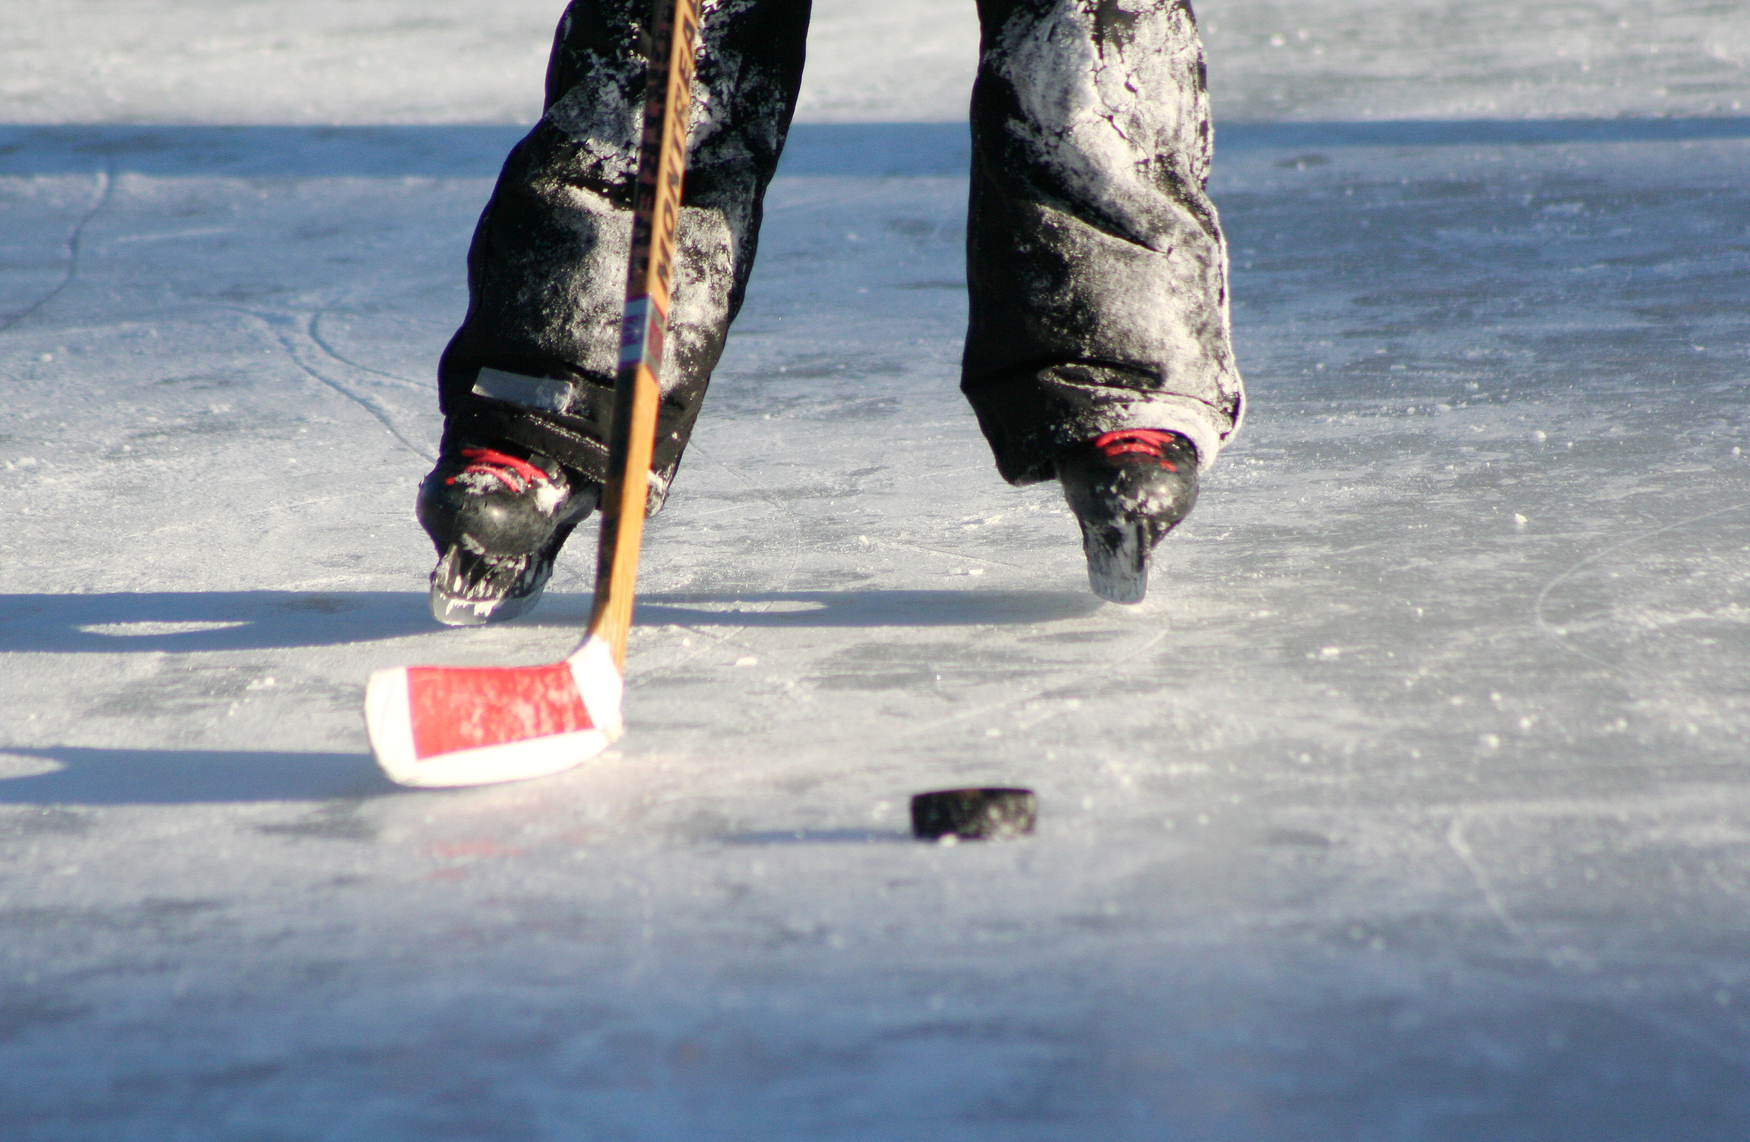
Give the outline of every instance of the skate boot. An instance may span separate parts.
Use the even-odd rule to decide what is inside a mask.
[[[1067,502],[1080,522],[1091,590],[1103,600],[1124,604],[1140,604],[1146,595],[1152,549],[1191,510],[1197,495],[1197,453],[1190,441],[1177,433],[1144,429],[1130,429],[1106,433],[1080,447],[1057,467]]]
[[[449,626],[471,626],[511,619],[528,611],[539,599],[552,571],[555,557],[572,530],[597,506],[601,488],[567,473],[557,462],[538,454],[519,455],[482,445],[445,449],[435,469],[421,482],[416,514],[441,556],[431,576],[430,603],[434,618]]]

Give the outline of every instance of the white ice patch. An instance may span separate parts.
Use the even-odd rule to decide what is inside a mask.
[[[0,753],[0,780],[9,780],[41,776],[57,772],[67,768],[62,762],[49,758],[9,753]]]
[[[235,620],[229,621],[149,621],[94,624],[77,627],[80,632],[111,637],[144,637],[207,632],[235,628],[248,625],[247,621]]]

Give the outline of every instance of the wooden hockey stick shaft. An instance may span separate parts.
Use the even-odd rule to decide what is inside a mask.
[[[632,243],[609,452],[609,476],[604,492],[594,600],[588,634],[606,640],[622,673],[631,622],[660,396],[658,380],[667,330],[677,229],[679,221],[701,0],[655,0],[652,22],[652,44],[633,221]]]

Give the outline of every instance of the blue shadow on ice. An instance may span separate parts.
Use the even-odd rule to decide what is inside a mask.
[[[1104,604],[1084,591],[919,590],[749,592],[745,594],[657,593],[639,596],[636,612],[637,625],[716,626],[780,628],[801,627],[903,627],[1025,624],[1079,618],[1099,610]],[[545,621],[560,618],[570,601],[551,608]],[[579,600],[587,611],[588,596]]]
[[[493,177],[513,144],[528,130],[526,126],[490,124],[325,126],[298,125],[0,124],[0,176],[92,172],[103,168],[156,176],[194,175],[249,178],[356,177]],[[1217,122],[1218,149],[1664,142],[1750,138],[1750,117],[1260,122]],[[794,125],[779,173],[783,175],[880,177],[965,176],[971,151],[966,122],[876,122]]]
[[[196,652],[340,645],[424,634],[441,628],[431,620],[424,592],[172,592],[0,595],[0,650],[66,653]]]
[[[443,632],[431,618],[424,592],[328,592],[242,591],[0,595],[0,651],[64,653],[187,653],[346,645]],[[725,593],[662,593],[640,596],[636,617],[640,626],[825,627],[901,627],[1023,624],[1077,618],[1095,611],[1102,604],[1086,592],[975,590],[864,590]],[[550,595],[535,614],[512,625],[582,628],[589,611],[590,595]]]
[[[0,804],[61,805],[134,805],[331,800],[390,795],[404,791],[386,780],[368,755],[355,754],[64,747],[10,747],[0,751],[14,756],[39,758],[61,766],[50,772],[0,780]]]
[[[856,828],[776,830],[730,834],[704,838],[724,845],[747,846],[833,844],[919,844],[919,839],[909,832]]]

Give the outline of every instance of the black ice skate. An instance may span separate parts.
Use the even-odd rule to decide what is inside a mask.
[[[449,626],[470,626],[511,619],[528,611],[537,602],[551,574],[556,555],[571,531],[598,505],[600,486],[573,480],[557,462],[537,454],[523,458],[488,447],[446,449],[435,468],[420,485],[416,514],[441,556],[431,576],[430,603],[434,618]]]
[[[1057,466],[1065,495],[1081,526],[1091,589],[1101,598],[1114,603],[1134,604],[1142,602],[1146,594],[1151,553],[1156,544],[1191,510],[1197,495],[1197,453],[1190,441],[1176,433],[1142,429],[1109,432],[1094,439]]]

